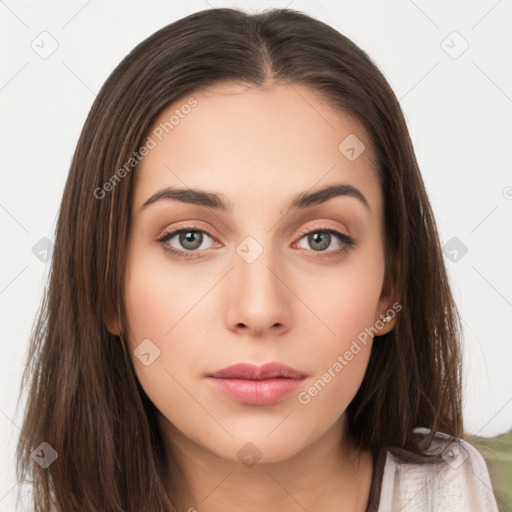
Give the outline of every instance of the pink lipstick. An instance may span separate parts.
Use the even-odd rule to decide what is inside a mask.
[[[274,362],[266,364],[260,367],[246,363],[235,364],[214,372],[207,375],[208,382],[219,391],[230,398],[238,402],[250,405],[268,405],[276,403],[288,395],[300,386],[307,375],[286,365]]]

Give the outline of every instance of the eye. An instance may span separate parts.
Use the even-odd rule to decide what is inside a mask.
[[[299,244],[302,240],[316,253],[327,253],[325,254],[317,254],[314,256],[333,256],[348,252],[355,244],[355,240],[348,235],[331,226],[320,226],[312,229],[303,230],[300,234],[300,238],[298,243],[300,248],[308,249],[309,248]],[[333,249],[328,251],[327,250],[333,242],[338,246]]]
[[[212,235],[206,231],[195,226],[185,228],[177,229],[163,233],[157,240],[163,247],[165,251],[179,258],[185,258],[196,257],[192,254],[198,251],[200,249],[208,249],[212,247],[212,245],[205,246],[204,248],[203,243],[213,239]]]

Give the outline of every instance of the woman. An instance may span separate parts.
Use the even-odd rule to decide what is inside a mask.
[[[278,9],[254,15],[231,9],[214,9],[193,14],[165,27],[137,46],[116,68],[99,93],[88,116],[73,159],[59,215],[49,288],[33,337],[24,380],[32,382],[18,452],[18,476],[33,478],[35,510],[88,511],[346,510],[351,511],[426,510],[497,510],[485,464],[478,451],[461,439],[460,321],[448,282],[436,226],[399,103],[382,74],[362,50],[332,28],[299,12]]]

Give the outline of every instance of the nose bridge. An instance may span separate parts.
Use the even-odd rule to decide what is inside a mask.
[[[283,316],[286,306],[286,288],[278,277],[280,267],[276,250],[271,245],[272,236],[260,236],[259,240],[254,236],[248,236],[235,248],[234,261],[234,267],[231,279],[229,306],[230,310],[229,318],[233,326],[241,324],[255,330],[263,330],[276,324],[283,324],[287,322]]]
[[[242,290],[246,290],[256,297],[259,295],[267,295],[265,299],[270,300],[275,294],[279,293],[278,286],[278,281],[275,275],[277,263],[276,250],[271,246],[272,242],[272,236],[259,236],[258,239],[250,235],[240,242],[236,248],[235,269],[235,274],[237,278],[237,286],[240,286]]]

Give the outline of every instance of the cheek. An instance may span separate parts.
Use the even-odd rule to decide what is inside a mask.
[[[150,272],[133,279],[127,292],[127,312],[130,329],[130,347],[136,376],[142,388],[150,400],[166,421],[166,425],[178,432],[185,433],[188,438],[200,444],[219,435],[219,425],[210,419],[209,412],[212,407],[200,394],[201,389],[197,387],[202,380],[204,371],[215,358],[215,346],[211,346],[211,337],[208,333],[215,321],[214,316],[208,317],[202,303],[197,304],[204,292],[191,286],[188,278],[188,293],[176,293],[174,289],[187,290],[187,280],[178,277],[172,279],[172,287],[165,284],[162,279],[153,279],[151,275],[156,275],[154,267]],[[159,355],[147,366],[135,356],[134,352],[143,339],[151,339],[150,351],[155,350]]]
[[[206,280],[191,271],[169,271],[169,265],[162,256],[155,257],[155,251],[141,251],[133,253],[125,284],[126,313],[128,324],[128,341],[136,374],[141,385],[148,396],[158,409],[166,412],[166,417],[173,417],[173,411],[188,411],[195,406],[187,391],[190,387],[189,383],[199,381],[212,356],[211,337],[208,333],[218,316],[214,308],[205,308],[209,297],[203,297],[211,286],[212,277]]]
[[[125,281],[125,292],[126,308],[130,333],[134,342],[142,337],[154,339],[158,342],[163,343],[173,335],[174,330],[193,308],[195,303],[199,300],[202,290],[198,287],[198,283],[190,273],[178,270],[171,273],[169,263],[166,259],[162,249],[149,247],[145,249],[142,240],[133,252],[128,264],[129,271]]]
[[[182,432],[186,432],[189,438],[199,440],[200,432],[215,428],[205,420],[204,410],[193,397],[196,394],[191,382],[199,381],[199,371],[201,364],[198,360],[202,355],[196,341],[205,336],[195,331],[202,328],[195,322],[192,314],[185,315],[181,308],[172,311],[175,301],[167,301],[168,296],[167,292],[153,289],[148,292],[134,293],[130,301],[131,317],[136,320],[130,323],[131,333],[129,342],[136,376],[143,390],[158,411]],[[147,348],[137,352],[144,354],[150,352],[149,365],[143,354],[142,361],[136,354],[138,346],[142,347],[143,339],[151,341]],[[203,418],[203,428],[198,430],[196,418]],[[186,330],[187,337],[183,338]]]
[[[129,270],[125,282],[125,299],[128,328],[128,340],[135,370],[140,381],[147,394],[151,397],[149,390],[153,387],[156,392],[167,387],[163,385],[169,377],[165,370],[170,367],[169,351],[169,341],[179,320],[185,314],[184,297],[180,295],[181,286],[179,274],[170,281],[161,262],[152,257],[151,252],[139,250],[132,253],[129,263]],[[179,350],[174,356],[180,358]]]
[[[317,271],[314,275],[307,273],[298,288],[304,290],[302,297],[314,314],[304,324],[304,357],[314,356],[315,379],[309,379],[301,389],[297,400],[309,410],[312,415],[316,409],[318,414],[327,414],[326,419],[333,420],[343,412],[357,392],[364,377],[369,359],[375,331],[373,328],[378,317],[378,306],[384,273],[383,256],[376,245],[360,252],[334,273],[332,269]]]
[[[336,301],[326,301],[324,296],[323,314],[322,319],[329,328],[322,327],[323,336],[314,336],[312,329],[304,338],[306,343],[303,347],[305,360],[313,361],[314,373],[306,381],[299,391],[297,401],[304,409],[308,418],[322,417],[322,423],[331,424],[343,413],[355,396],[365,375],[373,342],[371,328],[374,324],[375,310],[379,295],[377,286],[369,280],[368,286],[362,286],[362,282],[354,276],[354,283],[349,278],[337,286],[330,287],[326,292],[327,297],[336,297]]]
[[[316,329],[318,333],[317,339],[325,341],[322,350],[331,355],[332,350],[346,350],[352,340],[367,328],[372,327],[378,317],[379,301],[381,295],[384,273],[383,254],[378,245],[367,244],[363,250],[353,252],[337,267],[311,267],[299,269],[293,288],[300,291],[300,296],[310,313],[307,314],[308,321],[301,327],[307,331]],[[310,331],[307,337],[312,337]]]

